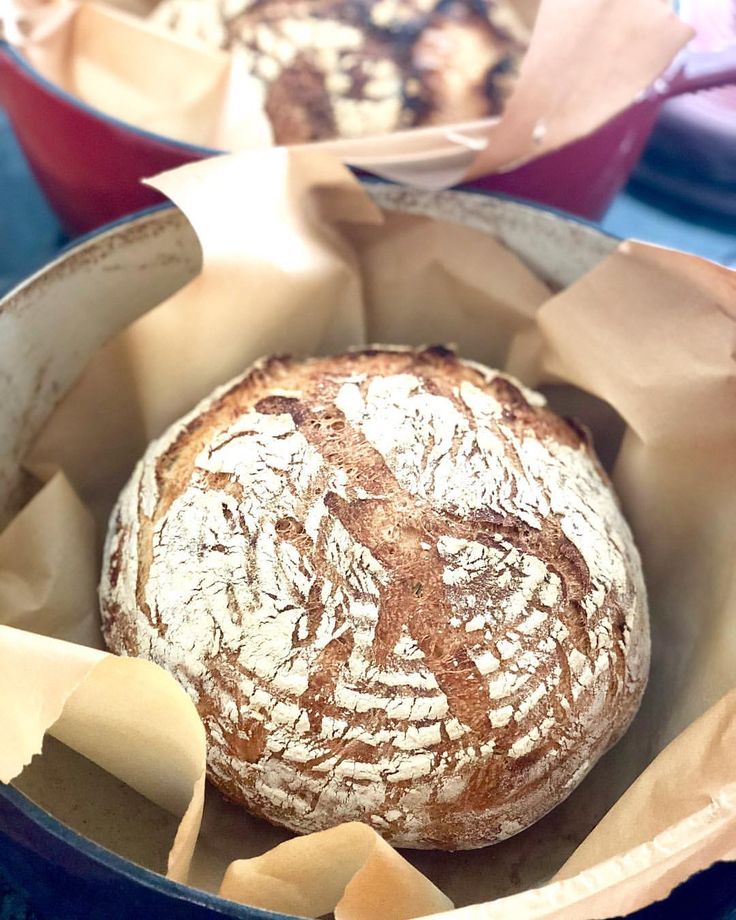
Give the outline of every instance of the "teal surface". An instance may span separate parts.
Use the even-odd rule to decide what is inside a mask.
[[[1,108],[0,110],[0,295],[50,259],[65,241],[61,229],[36,184],[20,151]]]
[[[639,183],[632,182],[624,193],[618,196],[601,222],[602,228],[617,236],[628,238],[637,238],[664,246],[698,254],[736,269],[736,217],[719,215],[701,208],[672,200],[648,189]],[[723,194],[734,194],[727,191]]]

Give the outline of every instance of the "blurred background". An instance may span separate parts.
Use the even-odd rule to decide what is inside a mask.
[[[618,237],[634,237],[693,252],[728,265],[736,266],[736,85],[672,98],[664,104],[651,139],[626,188],[616,197],[598,225]],[[44,198],[21,151],[5,111],[0,106],[0,295],[49,259],[69,240]],[[694,27],[697,34],[688,51],[731,55],[731,65],[736,75],[736,0],[680,0],[678,14]]]

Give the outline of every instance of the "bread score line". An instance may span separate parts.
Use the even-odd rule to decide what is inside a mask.
[[[500,841],[534,822],[566,797],[627,726],[637,709],[649,669],[649,637],[646,598],[638,555],[614,494],[583,432],[545,408],[543,399],[503,374],[460,360],[445,349],[374,349],[307,361],[266,359],[212,395],[150,446],[122,494],[111,519],[100,590],[105,638],[115,652],[149,658],[169,670],[193,698],[207,731],[209,777],[226,795],[271,821],[305,834],[348,820],[364,821],[397,846],[462,849]]]

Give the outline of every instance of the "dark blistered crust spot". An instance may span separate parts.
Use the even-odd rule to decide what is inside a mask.
[[[261,0],[223,23],[228,35],[226,47],[245,47],[253,73],[266,87],[266,110],[278,144],[296,144],[339,137],[342,131],[363,136],[415,126],[450,123],[500,113],[513,87],[513,79],[529,38],[520,22],[514,36],[507,26],[507,16],[499,26],[496,0],[293,0]],[[326,54],[318,32],[310,45],[309,25],[318,25],[338,38],[332,51]],[[344,102],[359,102],[363,109],[341,125],[339,107]],[[348,27],[359,32],[358,42],[339,43],[340,30]],[[281,26],[291,20],[306,26],[301,36]],[[453,66],[458,57],[464,58],[464,66]],[[387,68],[394,75],[386,82]]]
[[[306,143],[336,136],[336,131],[332,107],[325,86],[325,75],[305,60],[303,56],[292,65],[284,69],[268,88],[265,108],[274,130],[274,137],[277,144]]]
[[[420,360],[427,358],[432,359],[436,358],[441,361],[446,360],[450,360],[453,364],[457,364],[457,356],[454,349],[445,345],[438,344],[430,346],[426,348],[417,355]]]
[[[529,405],[519,389],[508,379],[501,377],[496,377],[490,385],[490,389],[502,404],[503,402],[505,412],[512,414],[530,409]]]
[[[496,114],[501,112],[506,99],[509,93],[509,84],[517,76],[518,64],[518,56],[506,55],[499,62],[489,68],[486,72],[484,80],[484,92],[487,98],[492,113]]]
[[[297,412],[299,407],[299,401],[297,398],[280,395],[272,395],[259,400],[254,407],[255,411],[264,414],[291,414]]]

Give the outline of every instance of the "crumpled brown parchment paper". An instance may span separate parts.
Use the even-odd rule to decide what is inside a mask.
[[[236,900],[317,917],[334,906],[340,920],[380,915],[388,920],[431,914],[476,920],[505,917],[585,918],[615,916],[663,897],[690,873],[736,854],[736,701],[734,694],[736,515],[736,282],[731,271],[700,259],[638,243],[626,243],[566,289],[553,294],[508,248],[476,229],[410,214],[382,213],[345,169],[329,157],[282,149],[219,158],[159,176],[154,183],[186,213],[203,246],[203,270],[192,282],[101,348],[47,422],[25,463],[46,484],[0,536],[0,619],[10,625],[0,628],[0,719],[2,780],[11,780],[40,748],[46,730],[182,820],[169,859],[169,875],[185,878],[189,861],[198,884],[206,861],[211,885]],[[529,385],[551,384],[553,406],[565,398],[593,431],[641,548],[652,611],[654,665],[641,712],[623,740],[606,755],[569,799],[531,829],[490,849],[462,854],[408,853],[402,858],[360,826],[351,825],[277,846],[272,828],[210,801],[199,841],[205,742],[192,705],[168,675],[146,662],[115,658],[63,639],[94,644],[99,542],[111,504],[149,440],[206,393],[266,352],[321,353],[378,340],[411,344],[455,340],[466,355],[518,372]],[[461,906],[457,912],[429,879]]]
[[[342,158],[345,162],[390,179],[426,187],[446,187],[490,173],[505,171],[590,133],[635,100],[670,64],[693,31],[675,16],[669,4],[661,0],[518,0],[514,3],[521,20],[534,28],[515,88],[501,117],[440,127],[413,129],[370,138],[324,142],[315,146]],[[4,0],[5,35],[47,79],[98,109],[144,129],[202,146],[230,151],[272,145],[271,127],[257,100],[253,82],[237,55],[212,50],[201,44],[174,36],[138,17],[153,5],[149,0],[115,0],[106,6],[83,0]]]

